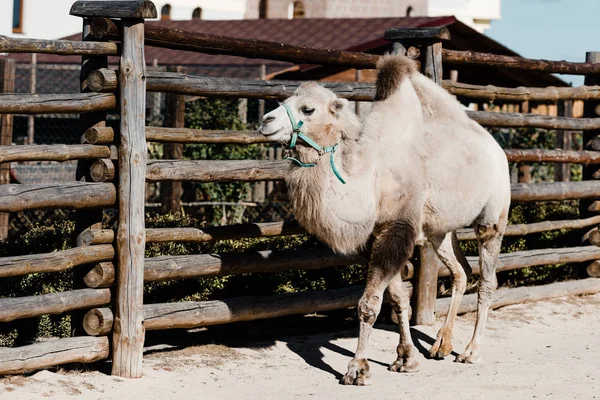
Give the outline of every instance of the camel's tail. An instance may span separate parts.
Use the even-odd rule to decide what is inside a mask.
[[[406,56],[385,54],[381,57],[377,64],[377,77],[375,101],[379,101],[384,100],[392,94],[400,84],[403,78],[417,72],[417,68],[415,62]]]

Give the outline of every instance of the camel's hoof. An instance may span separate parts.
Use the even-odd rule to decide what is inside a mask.
[[[483,361],[481,356],[471,354],[467,354],[463,353],[463,354],[458,355],[455,360],[455,362],[459,363],[468,364],[479,364]]]
[[[348,372],[341,378],[340,383],[344,385],[367,386],[372,384],[371,378],[371,374],[369,370],[369,365],[366,359],[360,359],[356,360],[352,360],[348,367]]]
[[[446,348],[439,348],[432,347],[432,348],[429,352],[429,357],[432,359],[443,359],[448,356],[451,352],[452,351],[452,347]]]
[[[391,364],[388,368],[389,371],[396,372],[406,373],[415,372],[419,372],[419,362],[414,359],[409,359],[405,361],[398,360]]]

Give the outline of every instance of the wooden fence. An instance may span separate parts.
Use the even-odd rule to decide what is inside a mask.
[[[378,55],[323,49],[314,49],[253,40],[192,33],[146,25],[143,19],[156,17],[156,9],[150,1],[81,1],[74,3],[70,14],[84,18],[82,42],[0,38],[0,51],[81,55],[81,94],[0,95],[0,111],[2,118],[1,172],[9,162],[41,160],[78,160],[78,182],[68,184],[12,185],[3,180],[0,186],[0,212],[6,213],[45,207],[77,209],[77,238],[71,250],[0,259],[0,277],[74,269],[76,281],[74,290],[37,296],[0,299],[0,322],[35,316],[73,312],[72,325],[76,333],[83,327],[88,336],[79,336],[15,348],[0,349],[0,374],[14,373],[71,362],[91,362],[112,357],[114,375],[138,378],[142,373],[142,353],[145,330],[185,328],[354,307],[363,291],[361,287],[264,297],[243,297],[219,301],[143,304],[143,283],[148,282],[249,273],[270,273],[298,269],[316,269],[365,262],[366,255],[340,256],[328,250],[302,250],[168,256],[143,259],[146,242],[186,241],[193,242],[299,234],[303,230],[295,224],[273,222],[210,227],[202,230],[193,228],[144,229],[144,192],[146,182],[198,181],[203,182],[268,181],[283,180],[288,161],[251,160],[231,161],[147,160],[147,141],[175,144],[190,143],[264,144],[268,139],[255,132],[186,130],[176,116],[171,128],[145,127],[145,91],[160,91],[175,95],[220,96],[240,98],[281,99],[290,95],[300,82],[251,81],[191,76],[175,71],[145,73],[144,44],[174,49],[280,60],[294,63],[327,64],[360,69],[374,69]],[[460,98],[484,100],[564,102],[585,99],[585,118],[550,117],[519,113],[469,112],[470,117],[484,126],[583,130],[586,150],[506,150],[510,162],[584,163],[583,181],[514,185],[511,192],[514,202],[577,199],[581,202],[581,219],[508,226],[508,237],[559,229],[590,229],[600,224],[600,187],[595,166],[600,163],[600,119],[596,116],[600,99],[600,53],[589,53],[586,63],[554,62],[443,49],[442,42],[450,37],[446,28],[427,29],[391,29],[385,34],[396,50],[417,58],[424,73]],[[600,234],[596,228],[584,237],[590,244],[572,248],[521,251],[500,255],[499,271],[549,264],[590,262],[587,272],[594,278],[537,287],[500,290],[494,307],[521,301],[600,291]],[[504,88],[468,85],[442,80],[442,66],[467,64],[586,75],[586,85],[578,88]],[[4,136],[10,113],[61,113],[81,113],[82,145],[10,146]],[[403,270],[404,280],[411,280],[414,324],[433,324],[436,306],[440,315],[447,307],[447,299],[436,299],[437,278],[449,275],[445,268],[425,269],[407,264]],[[326,82],[325,86],[349,100],[371,101],[375,90],[372,84]],[[120,218],[117,231],[102,229],[101,208],[117,206]],[[121,112],[118,132],[105,125],[107,109]],[[420,264],[438,262],[429,247],[423,247],[420,256]],[[118,72],[107,69],[107,56],[120,56]],[[467,295],[460,312],[472,310],[477,306],[473,295]],[[460,240],[474,240],[474,233],[469,228],[458,232]],[[110,159],[109,144],[118,145],[117,166]],[[469,258],[475,273],[479,273],[476,258]],[[11,63],[3,62],[0,72]]]

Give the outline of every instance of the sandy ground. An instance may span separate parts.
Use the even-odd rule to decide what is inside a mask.
[[[216,330],[149,338],[151,342],[144,360],[144,378],[129,380],[113,377],[101,372],[62,370],[56,372],[42,371],[29,376],[14,376],[0,380],[0,399],[155,399],[339,399],[504,399],[552,398],[557,399],[600,399],[600,294],[511,306],[491,312],[487,333],[484,364],[478,365],[455,364],[452,357],[439,361],[421,358],[421,371],[413,374],[388,373],[386,367],[394,358],[398,336],[393,325],[377,324],[371,340],[371,363],[374,385],[367,387],[346,387],[338,384],[338,379],[345,370],[356,344],[356,322],[339,319],[333,328],[331,318],[308,317],[223,327]],[[460,316],[455,331],[454,351],[462,351],[470,338],[475,314]],[[423,352],[429,347],[436,330],[431,327],[417,327],[412,331],[419,350]],[[165,349],[163,344],[183,335],[188,342],[179,344],[187,347]],[[240,332],[246,332],[247,339],[239,339]],[[99,367],[105,370],[110,367],[105,364]]]

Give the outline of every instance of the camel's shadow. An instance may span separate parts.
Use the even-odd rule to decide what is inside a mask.
[[[279,342],[285,343],[288,348],[300,357],[309,365],[332,375],[339,380],[345,371],[335,368],[326,362],[324,349],[351,359],[354,355],[354,348],[350,349],[342,347],[335,343],[336,338],[358,338],[358,323],[347,310],[333,312],[324,317],[298,316],[285,317],[269,320],[246,322],[211,327],[197,331],[169,331],[147,332],[145,346],[148,350],[144,354],[171,351],[191,346],[209,343],[222,345],[232,348],[268,348]],[[433,338],[416,328],[411,328],[411,336],[418,351],[428,358],[428,348],[435,342]],[[377,323],[374,328],[398,332],[397,324]],[[372,363],[387,367],[396,356],[393,351],[385,361],[370,359]]]

